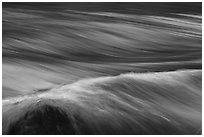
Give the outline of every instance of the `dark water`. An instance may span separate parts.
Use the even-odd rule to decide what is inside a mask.
[[[3,3],[2,18],[3,53],[2,78],[2,94],[5,101],[5,105],[3,105],[3,120],[7,121],[3,124],[3,134],[17,134],[201,134],[201,87],[202,79],[201,75],[202,71],[202,17],[201,13],[202,7],[202,3]],[[34,110],[38,108],[34,105],[38,99],[46,103],[39,103],[39,113],[34,113],[30,123],[23,123],[22,129],[15,129],[20,126],[15,126],[8,131],[7,126],[18,118],[22,121],[30,122],[27,118]],[[64,113],[68,113],[67,122],[63,125],[58,118],[64,119]],[[39,120],[41,117],[45,123],[40,125],[31,121],[35,119]],[[47,124],[44,115],[57,120]],[[5,120],[4,115],[17,118],[9,121]],[[106,79],[98,82],[98,78],[104,76],[110,76]],[[57,118],[48,114],[52,112],[60,115]],[[44,130],[39,130],[47,125],[53,125]],[[59,123],[61,123],[58,127],[63,129],[53,131]],[[33,105],[33,109],[28,112],[29,105]],[[82,79],[89,82],[82,82],[74,83]],[[128,77],[123,79],[123,74],[127,73]],[[15,103],[19,100],[24,100],[23,103]],[[24,130],[25,126],[30,127],[28,131]],[[162,72],[155,76],[154,72]],[[59,108],[60,104],[61,111],[54,108],[55,107]],[[82,124],[77,124],[77,120],[81,121]],[[70,126],[70,131],[64,129]],[[139,73],[144,73],[141,78]],[[11,97],[19,97],[18,100]],[[94,117],[95,121],[89,120]],[[88,78],[97,78],[91,80]],[[20,95],[26,95],[24,98]],[[97,115],[93,114],[95,110]],[[13,114],[16,110],[18,113]],[[66,85],[64,89],[62,85]],[[37,124],[35,128],[33,124]]]

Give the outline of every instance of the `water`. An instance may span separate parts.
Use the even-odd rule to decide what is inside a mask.
[[[79,129],[71,131],[61,131],[56,133],[69,134],[167,134],[196,134],[201,126],[201,85],[202,79],[201,75],[202,63],[202,26],[201,3],[134,3],[94,3],[90,4],[80,3],[52,3],[46,4],[32,3],[28,4],[24,3],[20,4],[14,3],[3,3],[2,24],[3,44],[2,48],[3,52],[2,79],[2,97],[5,102],[10,102],[20,106],[23,103],[16,103],[14,97],[24,100],[27,107],[31,104],[26,101],[29,99],[36,101],[46,98],[56,100],[64,99],[66,103],[70,102],[75,105],[67,105],[73,108],[73,113],[84,121],[85,127],[79,125]],[[9,107],[3,104],[3,114],[10,115],[17,110],[12,105]],[[17,118],[23,115],[27,110],[23,107],[22,110],[15,114]],[[60,105],[63,111],[69,112],[66,107]],[[59,113],[51,108],[47,112]],[[153,117],[158,120],[150,120],[148,122],[148,117]],[[110,77],[110,84],[108,79],[100,81],[102,78]],[[91,122],[90,117],[95,117],[96,121]],[[157,77],[153,76],[155,72],[160,72]],[[14,129],[15,133],[24,129]],[[52,133],[50,128],[50,132],[42,131],[44,134]],[[96,111],[98,116],[90,112]],[[37,129],[34,134],[41,133]],[[164,124],[167,128],[160,129]],[[87,133],[83,130],[87,126]],[[144,73],[141,78],[139,73]],[[128,78],[122,76],[128,74]],[[136,126],[139,130],[134,130]],[[86,81],[84,83],[78,80]],[[90,82],[90,78],[94,78]],[[136,114],[139,118],[135,117]]]

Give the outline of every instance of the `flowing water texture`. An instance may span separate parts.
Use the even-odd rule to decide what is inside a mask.
[[[2,69],[3,127],[2,125],[3,134],[118,134],[201,134],[202,118],[202,19],[201,11],[202,3],[78,3],[7,3],[3,3],[2,16],[2,51],[3,57]]]

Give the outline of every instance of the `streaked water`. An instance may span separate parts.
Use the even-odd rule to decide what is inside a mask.
[[[45,4],[41,6],[38,3],[34,4],[14,4],[3,3],[2,19],[3,21],[3,39],[2,92],[4,101],[13,103],[17,100],[11,97],[20,97],[18,99],[27,100],[31,97],[35,102],[38,97],[41,99],[45,97],[53,100],[64,99],[72,104],[74,101],[73,109],[80,109],[81,117],[87,126],[88,134],[196,134],[201,127],[201,87],[202,79],[201,75],[202,71],[202,25],[201,4],[197,3],[175,4],[162,3],[154,4],[146,4],[142,3],[134,4],[108,3],[94,4],[84,4],[68,3],[64,4],[56,3]],[[7,115],[16,112],[15,106],[8,106],[3,104],[3,111]],[[163,123],[167,129],[159,129]],[[94,117],[97,120],[91,122],[90,117]],[[103,128],[104,125],[108,126],[113,132],[109,131],[108,128]],[[96,111],[99,117],[90,113]],[[87,134],[79,129],[78,133]],[[17,115],[22,115],[22,108]],[[155,121],[147,117],[154,117],[155,114]],[[76,82],[82,78],[84,82]],[[155,72],[161,72],[155,77]],[[91,123],[96,127],[89,127]],[[65,111],[67,108],[60,105]],[[150,130],[155,124],[155,129]],[[171,127],[173,130],[166,130]],[[20,95],[26,95],[24,98]],[[134,129],[136,126],[138,130]]]

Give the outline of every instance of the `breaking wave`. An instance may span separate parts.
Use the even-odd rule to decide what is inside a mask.
[[[2,57],[2,72],[3,124],[2,128],[3,134],[119,134],[201,134],[202,118],[202,51],[202,3],[87,3],[3,3],[2,16]]]
[[[3,134],[201,134],[202,101],[201,100],[202,96],[201,87],[202,79],[200,70],[185,70],[185,71],[151,73],[143,73],[139,74],[131,73],[113,77],[103,77],[92,79],[85,79],[75,83],[58,87],[46,92],[19,97],[11,98],[3,101]]]

